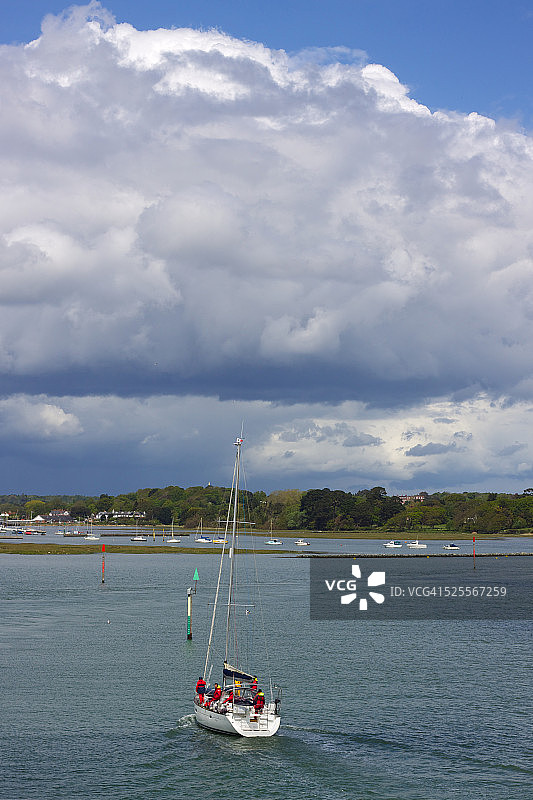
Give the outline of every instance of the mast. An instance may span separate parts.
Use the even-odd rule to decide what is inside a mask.
[[[234,444],[237,448],[235,466],[235,484],[233,500],[233,513],[232,536],[230,550],[230,569],[228,595],[228,602],[226,620],[225,662],[228,662],[229,650],[230,619],[231,611],[231,604],[233,593],[234,567],[236,534],[237,524],[238,502],[240,471],[240,457],[241,447],[243,440],[242,438],[237,438]]]

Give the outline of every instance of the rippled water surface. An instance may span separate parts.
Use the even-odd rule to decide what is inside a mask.
[[[309,561],[261,555],[258,562],[265,585],[262,594],[269,654],[276,680],[284,687],[282,727],[278,736],[267,740],[246,740],[214,734],[197,727],[192,716],[192,690],[203,665],[207,611],[218,560],[213,556],[107,555],[105,586],[101,585],[101,556],[5,556],[1,556],[0,680],[0,798],[14,800],[61,798],[190,798],[358,800],[508,800],[532,798],[531,701],[531,622],[502,622],[311,622],[309,618]],[[193,642],[186,641],[186,590],[196,566],[201,576],[194,602]]]

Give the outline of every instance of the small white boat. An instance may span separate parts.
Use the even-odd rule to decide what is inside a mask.
[[[94,534],[93,530],[92,519],[90,523],[90,527],[87,531],[86,529],[86,534],[84,537],[85,540],[90,541],[99,541],[100,537],[99,533]]]
[[[427,544],[423,543],[421,543],[417,540],[407,542],[407,547],[414,549],[425,549],[427,548]]]
[[[401,548],[403,543],[399,540],[390,540],[389,542],[385,543],[384,542],[384,547],[391,548]]]
[[[197,531],[197,535],[195,539],[195,542],[200,543],[212,543],[212,539],[203,535],[203,522],[201,519]]]
[[[448,550],[457,551],[455,550],[460,550],[460,548],[457,544],[453,543],[448,544],[444,545],[443,544],[443,549]]]
[[[307,546],[310,544],[309,542],[302,539],[298,539],[293,543],[297,546]]]
[[[181,539],[174,536],[174,519],[172,519],[171,534],[170,538],[167,539],[166,542],[168,544],[180,543]]]
[[[281,540],[274,538],[272,538],[264,542],[267,545],[283,545],[283,543]]]
[[[135,536],[130,538],[130,541],[145,542],[147,541],[147,537],[139,534]]]

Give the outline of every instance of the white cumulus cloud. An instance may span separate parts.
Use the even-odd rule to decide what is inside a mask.
[[[433,480],[431,469],[466,471],[468,452],[477,452],[476,475],[500,468],[464,423],[464,403],[493,400],[501,417],[507,404],[521,410],[525,428],[533,384],[533,141],[512,127],[481,116],[429,111],[384,65],[365,63],[362,52],[330,48],[291,55],[217,32],[185,29],[139,31],[127,23],[118,24],[99,2],[44,19],[41,36],[31,44],[0,47],[0,371],[5,396],[97,396],[105,419],[105,397],[149,398],[191,395],[265,404],[274,429],[273,404],[361,403],[364,408],[383,409],[384,427],[362,419],[330,418],[327,423],[338,450],[330,452],[319,435],[304,436],[286,418],[278,441],[298,441],[282,464],[295,475],[345,474],[348,457],[365,453],[361,481],[384,472],[386,480]],[[80,436],[87,423],[77,413],[39,399],[43,406],[27,429]],[[515,427],[497,446],[511,474],[519,458],[523,475],[528,469],[526,434]],[[120,415],[115,422],[156,459],[165,447],[165,437]],[[389,429],[395,414],[402,416],[401,432]],[[326,406],[315,425],[323,429]]]

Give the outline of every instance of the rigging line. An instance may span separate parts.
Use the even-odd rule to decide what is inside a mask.
[[[241,469],[243,488],[239,499],[242,512],[243,524],[246,525],[248,521],[247,519],[246,506],[247,501],[246,486],[246,480],[245,467],[243,462]],[[250,652],[248,635],[248,626],[246,626],[246,638],[244,648],[245,655],[243,664],[246,663],[247,668],[250,668]],[[240,561],[239,570],[244,572],[247,582],[248,580],[247,559],[241,559]],[[242,640],[238,644],[236,633],[235,635],[236,653],[239,646],[241,648],[243,644]],[[246,588],[249,597],[249,584],[239,584],[240,588]]]
[[[271,701],[273,696],[272,685],[272,676],[270,664],[265,625],[261,591],[261,586],[260,586],[256,553],[254,545],[252,548],[253,560],[254,566],[257,597],[259,604],[261,626],[263,637],[263,643],[269,684],[271,697]]]
[[[251,538],[252,545],[251,546],[253,557],[255,576],[255,589],[258,598],[259,604],[261,624],[263,636],[263,644],[264,648],[271,699],[273,698],[272,683],[271,671],[268,651],[267,640],[261,592],[261,584],[260,584],[257,564],[256,551],[253,536]],[[243,482],[246,487],[246,476],[245,469],[243,466]]]
[[[225,543],[223,543],[221,553],[218,576],[211,623],[204,670],[204,676],[207,670],[213,635],[215,620],[218,599],[221,580],[224,554],[225,554]],[[232,491],[234,486],[237,467],[237,463],[235,463],[233,476]],[[229,521],[229,509],[231,506],[231,494],[230,497],[230,503],[228,509],[228,517],[226,523],[226,530],[227,532]]]
[[[238,500],[240,469],[240,461],[242,437],[235,442],[237,449],[234,469],[235,487],[233,495],[233,510],[232,533],[230,573],[229,578],[228,605],[226,624],[226,661],[228,656],[229,634],[231,605],[231,601],[234,590],[233,588],[234,558],[237,522]]]

